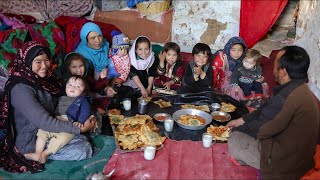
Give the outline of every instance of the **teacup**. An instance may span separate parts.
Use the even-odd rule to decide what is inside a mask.
[[[211,134],[207,133],[203,133],[202,138],[203,146],[206,148],[212,147],[210,146],[214,143],[213,142],[215,143],[215,139]]]
[[[154,146],[146,146],[144,149],[144,158],[147,160],[153,160],[155,156],[156,151],[156,147]]]
[[[165,119],[164,124],[165,129],[167,132],[171,132],[173,129],[174,121],[171,119]]]
[[[123,104],[125,110],[127,111],[131,109],[131,99],[130,98],[127,98],[123,99],[122,105]]]

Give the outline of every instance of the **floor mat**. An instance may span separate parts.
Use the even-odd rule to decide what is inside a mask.
[[[98,171],[102,171],[105,165],[114,151],[115,149],[115,143],[113,137],[100,135],[94,138],[93,140],[96,145],[100,150],[94,157],[86,160],[78,161],[54,161],[48,160],[45,166],[46,170],[42,172],[34,174],[29,173],[25,173],[17,174],[7,172],[0,169],[0,178],[7,179],[84,179],[91,173]]]
[[[149,161],[145,160],[141,152],[121,153],[117,149],[109,160],[104,172],[108,173],[115,169],[114,173],[111,177],[111,179],[258,179],[258,171],[254,168],[247,166],[238,166],[229,161],[228,157],[230,156],[227,143],[218,143],[209,148],[204,148],[201,141],[197,142],[188,140],[178,141],[167,139],[164,144],[164,147],[156,152],[155,160]]]

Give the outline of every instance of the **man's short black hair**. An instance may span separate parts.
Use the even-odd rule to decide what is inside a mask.
[[[310,63],[310,59],[308,54],[304,48],[297,46],[287,46],[281,49],[286,52],[283,54],[279,60],[279,67],[282,68],[286,69],[286,70],[288,74],[291,79],[303,79],[308,78],[308,70]]]
[[[207,44],[203,43],[198,43],[193,47],[192,54],[193,55],[201,53],[208,55],[209,58],[211,55],[211,50],[209,46]]]

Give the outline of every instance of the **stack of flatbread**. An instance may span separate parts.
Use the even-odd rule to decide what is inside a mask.
[[[229,137],[229,133],[228,129],[224,126],[220,126],[218,127],[211,125],[209,125],[211,126],[207,128],[207,132],[211,134],[216,140],[221,141],[227,141]]]
[[[180,106],[183,108],[181,109],[196,109],[201,110],[206,112],[210,112],[210,110],[208,106],[209,105],[204,105],[198,106],[191,104],[184,104]]]
[[[121,150],[138,150],[146,145],[159,146],[164,143],[165,137],[160,136],[158,132],[159,130],[153,122],[151,117],[147,115],[138,115],[131,117],[125,119],[123,115],[115,115],[110,117],[110,122],[115,128],[114,134],[117,142]]]

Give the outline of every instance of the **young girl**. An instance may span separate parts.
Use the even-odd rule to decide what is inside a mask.
[[[152,52],[151,43],[149,39],[147,37],[143,36],[139,36],[134,42],[129,52],[131,67],[129,77],[130,75],[130,79],[124,84],[130,86],[140,92],[143,97],[147,97],[151,94],[154,78],[156,75],[156,67],[154,64],[154,53]]]
[[[169,42],[167,43],[166,43],[163,49],[160,53],[159,55],[159,59],[160,61],[158,66],[157,69],[158,76],[155,78],[154,85],[156,87],[176,90],[181,87],[181,84],[185,69],[183,65],[182,58],[179,45],[173,42]]]
[[[244,54],[247,49],[247,47],[243,39],[239,37],[232,37],[227,43],[224,48],[223,50],[218,50],[213,56],[214,58],[212,62],[213,74],[213,87],[216,89],[220,90],[224,93],[225,88],[230,84],[230,80],[231,74],[236,67],[242,64],[242,59],[243,61]]]
[[[193,47],[192,54],[194,58],[194,60],[192,61],[187,65],[185,74],[183,78],[183,88],[179,89],[179,93],[196,93],[206,91],[211,91],[213,90],[212,85],[212,78],[213,74],[212,69],[208,63],[208,59],[211,55],[211,51],[210,47],[206,44],[202,43],[198,43]]]
[[[97,93],[102,96],[113,97],[116,93],[113,88],[109,86],[109,82],[107,79],[103,79],[95,80],[93,77],[93,73],[88,66],[87,68],[84,57],[80,54],[75,52],[70,52],[72,53],[67,54],[65,58],[63,66],[62,71],[63,78],[65,81],[69,79],[69,77],[73,75],[77,75],[82,77],[86,80],[89,85],[90,89],[90,93]],[[100,108],[105,109],[106,107],[109,103],[109,98],[103,98],[103,97],[98,99],[96,98],[94,99],[94,103],[93,103],[96,108]]]

